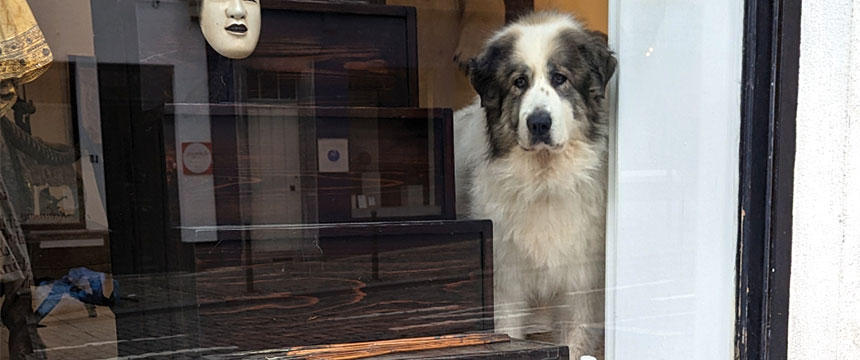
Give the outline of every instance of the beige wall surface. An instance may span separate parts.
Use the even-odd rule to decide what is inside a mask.
[[[70,82],[68,70],[69,63],[54,61],[43,75],[32,82],[24,85],[22,93],[27,99],[33,101],[37,111],[30,116],[31,126],[33,135],[47,142],[52,143],[73,145],[73,127],[70,99]]]
[[[90,0],[30,0],[29,3],[36,19],[54,55],[54,61],[67,61],[68,55],[94,56],[93,32]]]
[[[467,78],[454,60],[455,55],[462,60],[477,55],[483,42],[504,24],[505,9],[503,0],[388,0],[385,4],[412,6],[417,8],[419,71],[419,104],[423,107],[445,107],[457,109],[470,103],[475,95]],[[565,0],[535,0],[535,10],[554,10],[573,13],[590,28],[606,33],[608,18],[608,0],[589,0],[585,1]]]
[[[535,9],[542,10],[549,9],[572,13],[585,23],[591,29],[607,33],[608,23],[608,0],[534,0]]]
[[[419,101],[420,107],[436,107],[459,108],[468,104],[475,95],[467,78],[454,61],[454,56],[459,51],[465,59],[478,53],[482,41],[504,24],[504,9],[502,0],[470,0],[471,4],[465,4],[472,10],[467,12],[460,8],[460,0],[388,0],[386,4],[413,6],[417,8],[418,35]]]
[[[789,360],[826,359],[844,360],[860,358],[860,244],[860,0],[818,0],[802,2],[800,59],[794,185],[792,250],[789,316]]]

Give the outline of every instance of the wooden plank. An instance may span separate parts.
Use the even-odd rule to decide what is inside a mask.
[[[372,357],[377,360],[443,359],[451,360],[458,359],[467,359],[471,360],[482,359],[502,360],[507,359],[528,359],[561,360],[569,359],[569,350],[567,346],[550,344],[541,342],[512,339],[507,341],[459,347],[451,347],[436,349],[430,349],[412,352],[386,354]],[[275,355],[283,350],[277,349],[245,352],[211,355],[204,357],[210,360],[232,360],[236,359],[257,360],[264,360],[279,359]]]
[[[458,347],[503,342],[510,342],[510,337],[504,334],[479,334],[461,334],[379,341],[299,347],[293,348],[275,356],[283,356],[283,359],[315,359],[348,360],[365,358],[389,354]]]

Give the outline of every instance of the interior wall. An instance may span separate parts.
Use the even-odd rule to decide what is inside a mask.
[[[73,125],[70,98],[70,81],[67,63],[54,60],[48,70],[33,82],[23,85],[23,94],[28,100],[32,100],[37,111],[30,116],[32,135],[50,143],[73,145],[71,126]]]
[[[55,61],[68,61],[68,55],[94,56],[93,33],[90,0],[32,0],[28,2],[39,25],[51,49]]]
[[[504,24],[504,6],[502,0],[469,0],[464,3],[471,9],[468,13],[459,7],[463,0],[439,0],[435,1],[415,0],[388,0],[385,4],[413,6],[417,9],[419,84],[419,106],[424,107],[437,107],[460,108],[470,103],[475,94],[465,74],[458,66],[454,59],[456,53],[465,60],[475,55],[480,51],[481,43]]]
[[[385,4],[412,6],[417,8],[419,76],[419,103],[421,107],[445,107],[457,109],[468,105],[476,95],[464,72],[460,69],[454,57],[464,61],[478,54],[485,40],[504,25],[505,9],[503,0],[387,0]],[[608,0],[536,0],[534,4],[535,10],[556,10],[573,13],[590,28],[606,33],[608,20]]]
[[[535,0],[534,5],[536,10],[557,10],[574,14],[585,23],[588,28],[606,33],[608,28],[608,0]]]

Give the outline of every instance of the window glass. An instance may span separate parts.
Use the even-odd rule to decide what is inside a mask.
[[[611,40],[619,58],[616,104],[616,143],[611,191],[607,265],[608,307],[607,340],[616,358],[682,358],[693,359],[730,358],[733,353],[736,240],[737,236],[737,201],[743,1],[698,3],[617,1],[611,7]]]
[[[676,2],[451,0],[447,1],[383,0],[315,1],[266,0],[4,0],[0,8],[0,154],[0,293],[3,303],[0,358],[97,359],[197,358],[226,359],[279,357],[341,358],[434,356],[468,358],[491,354],[504,358],[558,358],[568,348],[572,358],[689,358],[732,354],[740,74],[741,2],[695,5]]]

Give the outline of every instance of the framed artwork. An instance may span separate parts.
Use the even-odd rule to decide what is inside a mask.
[[[85,131],[87,139],[92,139],[91,127],[79,128],[80,116],[92,116],[94,108],[96,118],[92,119],[98,124],[98,109],[97,74],[94,57],[70,57],[68,62],[56,62],[38,79],[22,86],[21,95],[14,112],[14,131],[4,136],[16,137],[14,141],[9,140],[12,164],[19,186],[12,190],[16,208],[24,228],[28,230],[79,229],[86,227],[86,205],[82,173],[81,129]],[[87,169],[92,170],[95,163],[99,160],[96,154],[88,153],[85,159],[88,163]],[[95,104],[85,104],[94,99]]]

